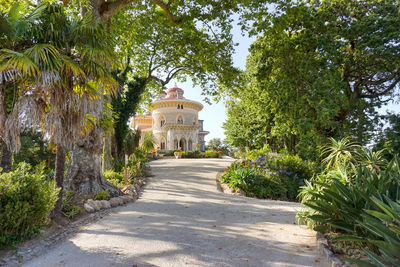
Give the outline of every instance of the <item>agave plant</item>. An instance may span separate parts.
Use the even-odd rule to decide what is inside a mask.
[[[356,154],[357,156],[358,151],[361,147],[360,145],[350,140],[350,138],[346,137],[340,140],[335,140],[334,138],[330,138],[330,143],[321,148],[321,154],[324,158],[322,163],[326,165],[326,169],[335,168],[339,165],[345,165],[350,164],[354,161]]]
[[[345,259],[350,262],[358,264],[360,266],[377,266],[381,267],[394,266],[400,266],[400,201],[393,201],[388,196],[383,196],[384,201],[372,196],[371,200],[379,207],[379,211],[375,210],[366,210],[362,217],[358,222],[363,229],[376,237],[367,239],[363,237],[353,236],[344,237],[340,238],[360,242],[364,242],[369,245],[361,250],[367,255],[371,262],[353,259]]]
[[[388,164],[387,160],[384,158],[384,154],[385,150],[373,151],[372,151],[368,149],[361,149],[357,159],[359,162],[361,164],[367,168],[371,171],[376,171],[378,172],[385,168]]]

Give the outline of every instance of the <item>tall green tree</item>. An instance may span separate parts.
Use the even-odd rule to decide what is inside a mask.
[[[383,150],[384,155],[387,160],[392,160],[395,155],[399,155],[400,151],[400,114],[389,114],[385,116],[386,123],[387,121],[387,126],[375,139],[374,151],[378,151]]]
[[[357,139],[360,143],[365,144],[370,140],[370,129],[375,126],[377,115],[375,110],[387,100],[395,96],[398,91],[400,79],[399,65],[400,61],[400,53],[398,28],[400,24],[399,10],[400,6],[399,1],[372,1],[339,0],[335,1],[300,1],[277,5],[274,13],[256,12],[252,15],[255,21],[253,31],[261,33],[251,48],[251,54],[248,59],[246,72],[249,80],[248,85],[241,88],[240,101],[239,105],[245,112],[252,109],[253,104],[245,99],[258,97],[254,116],[246,116],[249,124],[258,124],[257,120],[262,118],[265,123],[260,122],[264,129],[265,139],[274,138],[279,147],[285,147],[291,151],[307,157],[314,157],[317,146],[326,142],[327,138],[349,135]],[[239,119],[233,114],[226,125],[234,125]],[[246,132],[250,131],[241,126]],[[236,101],[234,97],[233,108]],[[238,92],[233,91],[233,96]]]

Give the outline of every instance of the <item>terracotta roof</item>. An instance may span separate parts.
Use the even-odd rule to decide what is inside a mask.
[[[184,97],[172,96],[168,96],[170,97],[166,97],[159,100],[162,100],[177,99],[186,99]]]
[[[176,87],[172,87],[173,88],[169,88],[167,91],[167,94],[171,92],[175,92],[179,90],[182,90],[183,92],[183,89]]]

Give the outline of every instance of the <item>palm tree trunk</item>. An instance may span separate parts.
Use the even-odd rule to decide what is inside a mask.
[[[3,87],[0,83],[0,133],[3,139],[4,137],[5,126],[7,115],[7,107],[3,90]],[[2,152],[2,156],[0,166],[3,170],[5,172],[7,172],[11,170],[12,160],[12,154],[8,147],[3,140],[2,142],[1,140]]]
[[[56,186],[61,189],[60,190],[56,204],[54,209],[53,210],[52,215],[53,217],[60,213],[61,213],[62,206],[63,186],[64,177],[65,165],[65,156],[66,152],[64,147],[60,145],[57,145],[56,153],[55,174],[55,178]]]
[[[2,143],[2,156],[0,166],[3,170],[3,172],[8,172],[11,170],[12,160],[12,154],[8,147],[7,146],[3,141]]]

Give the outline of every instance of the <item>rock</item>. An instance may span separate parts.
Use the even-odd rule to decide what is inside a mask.
[[[99,211],[101,208],[101,204],[97,201],[92,200],[94,199],[88,199],[86,203],[96,210],[97,211]]]
[[[129,203],[129,199],[124,195],[124,196],[117,197],[122,200],[123,204],[127,203],[128,201]]]
[[[130,189],[130,186],[126,186],[122,188],[121,191],[124,192]]]
[[[134,199],[135,198],[131,195],[126,195],[127,199],[128,197],[129,202],[133,201]]]
[[[113,197],[115,198],[111,198],[109,201],[109,202],[111,206],[111,207],[115,207],[120,205],[124,203],[122,203],[122,199],[121,201],[118,197]]]
[[[126,195],[132,196],[132,197],[136,195],[137,193],[135,188],[131,188],[127,190],[124,192]]]
[[[101,200],[99,201],[102,209],[106,209],[111,208],[111,206],[109,202],[110,201],[105,200]]]
[[[84,210],[85,208],[86,212],[91,213],[95,211],[95,209],[91,206],[89,204],[85,203],[84,206]]]

